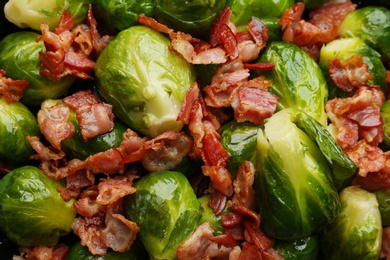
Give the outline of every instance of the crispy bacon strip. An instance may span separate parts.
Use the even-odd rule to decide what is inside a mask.
[[[98,185],[98,189],[99,193],[96,199],[97,203],[105,205],[111,204],[115,202],[119,199],[136,192],[136,188],[133,186],[133,182],[130,181],[126,178],[122,176],[116,176],[118,177],[111,178],[101,181]]]
[[[237,173],[233,183],[234,191],[233,199],[232,200],[233,204],[242,205],[246,208],[250,210],[254,211],[256,207],[255,192],[253,186],[254,183],[255,169],[254,165],[250,161],[246,161],[242,163],[242,164]]]
[[[356,88],[363,85],[373,78],[371,74],[368,70],[368,65],[364,63],[363,58],[359,55],[354,55],[343,61],[336,59],[329,60],[329,66],[328,70],[331,78],[338,88],[346,92],[352,92]]]
[[[24,80],[16,80],[9,78],[6,77],[6,73],[4,70],[0,69],[0,95],[4,96],[5,100],[9,103],[16,102],[20,100],[22,98],[25,91],[28,87],[30,83],[28,81]]]

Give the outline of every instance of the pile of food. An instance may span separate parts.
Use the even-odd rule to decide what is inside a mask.
[[[390,257],[390,107],[388,87],[390,83],[390,5],[386,0],[357,1],[343,0],[246,0],[194,1],[48,0],[44,1],[0,0],[1,13],[0,44],[0,259],[180,259],[385,259]]]

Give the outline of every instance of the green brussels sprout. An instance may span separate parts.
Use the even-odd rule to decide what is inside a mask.
[[[40,136],[41,134],[36,118],[26,106],[19,102],[7,103],[5,98],[0,95],[0,161],[3,160],[6,162],[16,164],[25,164],[29,162],[29,156],[35,154],[35,152],[30,145],[25,136]]]
[[[236,25],[238,31],[245,31],[248,29],[246,27],[252,16],[256,17],[262,20],[267,26],[270,38],[269,37],[270,41],[275,40],[280,40],[282,33],[281,27],[278,22],[280,17],[282,16],[284,12],[295,4],[295,0],[264,0],[260,1],[252,0],[228,0],[228,5],[232,11],[231,21]]]
[[[275,240],[273,247],[283,259],[288,260],[317,260],[319,251],[319,240],[317,236],[310,236],[308,237],[291,241]]]
[[[219,130],[221,137],[219,141],[227,151],[230,157],[230,159],[226,166],[226,167],[233,177],[234,178],[238,170],[241,166],[244,161],[250,161],[255,165],[257,162],[257,152],[256,148],[257,142],[257,136],[258,130],[261,126],[247,122],[239,123],[234,120],[232,120],[222,126]]]
[[[387,8],[383,7],[368,6],[363,8],[357,9],[347,15],[341,24],[339,32],[341,37],[351,37],[355,36],[360,38],[364,41],[371,47],[378,51],[383,56],[382,59],[387,61],[390,57],[390,12]]]
[[[89,252],[88,247],[82,246],[80,241],[76,242],[72,247],[70,251],[66,256],[65,260],[141,260],[148,259],[147,253],[141,242],[137,238],[131,246],[130,250],[123,252],[119,252],[108,250],[106,254],[102,256],[98,255],[93,255]]]
[[[368,66],[368,70],[373,77],[374,78],[366,83],[372,85],[379,85],[384,92],[386,89],[386,69],[382,62],[380,54],[369,46],[361,39],[357,37],[353,37],[349,38],[345,38],[334,40],[327,44],[323,45],[320,52],[320,57],[319,64],[327,81],[329,92],[329,99],[337,97],[343,97],[352,96],[353,92],[349,93],[345,92],[338,88],[330,77],[328,72],[329,64],[329,60],[337,58],[344,61],[354,55],[360,55],[364,62]]]
[[[265,233],[271,237],[283,240],[294,240],[310,236],[319,231],[326,224],[333,221],[338,213],[340,205],[337,191],[333,184],[331,171],[326,158],[316,144],[305,131],[293,122],[296,121],[293,109],[284,109],[274,114],[264,125],[264,129],[259,129],[257,140],[258,159],[255,183],[256,199],[262,221],[262,227]],[[317,120],[312,120],[320,126]],[[327,131],[323,126],[322,131]]]
[[[137,223],[140,228],[139,237],[152,259],[174,259],[176,256],[176,251],[179,245],[187,239],[196,229],[201,224],[202,213],[200,208],[200,204],[190,184],[185,176],[181,172],[167,171],[150,173],[143,177],[135,183],[136,192],[126,197],[126,216],[133,221]]]
[[[72,206],[74,200],[65,202],[58,191],[58,187],[62,185],[59,181],[56,181],[45,176],[41,170],[33,166],[23,166],[13,170],[3,177],[0,181],[0,228],[11,241],[21,246],[35,246],[42,245],[51,246],[56,245],[60,237],[71,232],[71,225],[76,215],[76,211]]]
[[[68,10],[74,19],[76,25],[85,19],[87,15],[89,0],[51,0],[41,1],[37,0],[33,1],[27,0],[9,0],[4,7],[4,12],[7,19],[14,24],[21,28],[30,28],[34,30],[40,31],[40,26],[42,22],[46,22],[49,26],[50,30],[54,30],[58,23],[64,10]]]
[[[327,259],[342,259],[346,260],[353,259],[378,259],[381,247],[382,231],[381,217],[378,207],[378,203],[375,194],[362,189],[357,186],[350,186],[341,191],[340,195],[341,207],[340,213],[333,223],[329,224],[320,238],[320,246],[321,254]]]
[[[380,214],[381,216],[382,226],[390,226],[390,190],[387,188],[381,188],[383,189],[376,190],[374,193],[378,202]]]
[[[386,100],[382,106],[380,110],[380,113],[384,121],[384,139],[382,144],[380,145],[384,146],[385,151],[390,149],[390,100]]]
[[[141,2],[140,1],[132,0],[125,1],[121,0],[92,0],[93,4],[94,17],[98,20],[99,23],[104,24],[104,28],[111,32],[115,34],[122,30],[135,25],[138,25],[138,16],[141,15],[152,17],[154,16],[154,0],[145,0]]]
[[[195,73],[192,66],[185,59],[168,49],[170,42],[165,36],[145,26],[134,26],[120,32],[108,45],[102,52],[96,62],[95,73],[98,88],[103,99],[108,103],[112,104],[114,113],[126,124],[139,133],[152,137],[169,130],[178,131],[182,128],[183,124],[176,119],[181,109],[186,92],[195,81]]]
[[[63,140],[61,143],[61,147],[64,152],[70,157],[74,157],[79,159],[84,160],[89,156],[101,152],[108,150],[111,148],[118,147],[123,140],[123,135],[127,129],[125,125],[118,120],[114,120],[114,129],[108,133],[102,134],[93,138],[89,139],[88,141],[84,141],[78,121],[74,109],[68,106],[70,111],[68,122],[71,122],[75,127],[75,132],[71,138]],[[53,106],[59,102],[63,102],[60,100],[56,100],[48,99],[43,102],[41,106],[43,108],[47,108]]]
[[[176,1],[164,0],[155,0],[155,14],[156,20],[177,31],[181,31],[196,36],[208,36],[209,31],[221,12],[226,6],[226,0],[185,0]]]
[[[275,63],[275,68],[268,72],[260,72],[273,82],[269,91],[279,97],[277,108],[279,110],[291,107],[305,112],[313,117],[323,125],[327,125],[327,116],[324,108],[328,95],[328,89],[326,81],[318,64],[304,51],[294,44],[286,42],[273,41],[266,49],[260,57],[259,61],[262,62],[266,61]]]
[[[43,41],[35,42],[39,35],[38,33],[26,31],[19,31],[6,36],[0,43],[0,68],[7,72],[7,77],[17,80],[26,80],[30,83],[23,96],[19,101],[28,106],[38,106],[46,99],[53,98],[57,98],[65,94],[74,81],[76,79],[72,76],[67,76],[58,81],[52,81],[40,75],[40,62],[39,53],[44,52],[45,48]]]
[[[222,222],[221,215],[216,216],[215,214],[208,204],[210,197],[209,193],[198,198],[198,200],[200,203],[202,212],[202,216],[201,223],[209,222],[211,227],[214,229],[214,235],[216,236],[224,234],[223,226]]]

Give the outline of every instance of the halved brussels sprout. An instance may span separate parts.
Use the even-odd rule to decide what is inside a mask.
[[[28,106],[39,106],[45,99],[54,98],[58,98],[65,94],[69,88],[73,83],[75,79],[73,76],[67,76],[58,81],[52,81],[40,75],[40,62],[39,53],[45,51],[45,47],[42,41],[36,43],[36,39],[40,36],[37,33],[28,31],[19,31],[6,36],[0,43],[0,69],[3,69],[6,73],[7,77],[17,80],[25,80],[30,83],[23,96],[19,101]]]
[[[285,11],[295,4],[295,0],[264,0],[260,1],[252,0],[228,0],[228,5],[232,11],[231,21],[236,25],[238,31],[245,31],[248,29],[246,27],[252,16],[256,17],[263,21],[267,26],[269,35],[271,40],[280,40],[282,33],[281,27],[278,23],[279,19]]]
[[[265,122],[264,129],[259,130],[257,142],[258,158],[256,178],[255,182],[256,198],[262,222],[262,229],[271,237],[284,240],[294,240],[310,236],[335,219],[338,213],[340,204],[337,191],[333,183],[332,174],[326,158],[306,129],[299,126],[295,123],[296,119],[293,109],[285,109],[276,113]],[[320,123],[313,119],[318,126],[316,130],[327,131]]]
[[[382,62],[380,54],[369,46],[361,39],[357,37],[351,37],[349,38],[336,39],[325,45],[321,48],[319,64],[326,78],[329,89],[329,99],[336,97],[343,97],[352,96],[353,93],[346,93],[338,88],[330,77],[328,71],[330,59],[339,59],[344,61],[354,55],[360,55],[367,66],[370,73],[374,78],[366,83],[373,85],[379,85],[384,92],[386,89],[386,69]]]
[[[24,166],[13,170],[3,177],[0,181],[0,228],[11,241],[21,246],[36,246],[40,245],[53,246],[57,244],[61,236],[68,234],[71,230],[71,225],[76,215],[76,211],[72,206],[74,200],[65,202],[58,191],[58,187],[64,184],[46,177],[41,170],[33,166]]]
[[[79,23],[85,19],[88,11],[88,5],[92,0],[43,0],[9,0],[4,7],[4,12],[7,19],[14,24],[21,28],[29,28],[40,31],[40,26],[42,22],[46,22],[52,31],[56,27],[60,20],[63,11],[67,9],[73,17],[75,24]]]
[[[121,0],[93,0],[93,9],[95,18],[99,21],[99,23],[103,24],[105,29],[115,34],[122,30],[127,29],[127,28],[138,24],[138,15],[144,15],[150,17],[154,17],[154,0],[145,0],[141,1],[133,0],[129,0],[125,1]]]
[[[64,152],[70,157],[75,157],[79,159],[84,160],[89,156],[94,154],[108,150],[111,148],[118,147],[123,140],[123,135],[127,129],[125,125],[118,120],[114,120],[114,129],[108,133],[102,134],[93,138],[89,139],[88,141],[84,141],[78,121],[74,109],[68,106],[70,111],[69,119],[68,122],[71,122],[75,127],[75,132],[71,138],[63,140],[61,143],[61,147]],[[41,108],[47,108],[53,106],[59,102],[63,103],[61,100],[57,100],[47,99],[42,103]]]
[[[222,126],[219,130],[221,137],[219,141],[223,146],[229,154],[230,158],[229,162],[227,163],[226,167],[232,175],[234,177],[244,161],[250,161],[255,165],[257,162],[257,152],[256,148],[257,142],[257,136],[258,130],[260,126],[248,122],[240,123],[234,120],[232,120]]]
[[[154,137],[161,133],[169,130],[176,131],[181,130],[183,124],[176,119],[181,109],[186,92],[195,81],[195,74],[193,68],[185,59],[168,49],[170,42],[165,36],[145,26],[134,26],[120,32],[101,53],[95,65],[95,73],[98,88],[103,99],[108,103],[112,104],[114,113],[126,124],[136,131],[150,137]]]
[[[317,236],[309,236],[309,237],[291,241],[275,240],[273,247],[284,260],[317,260],[319,251],[319,240]]]
[[[384,60],[388,60],[390,57],[390,10],[384,7],[380,6],[370,6],[358,9],[357,9],[347,15],[343,21],[340,26],[340,37],[353,37],[353,36],[361,38],[364,41],[370,46],[382,54]]]
[[[155,0],[155,16],[158,21],[177,31],[181,31],[196,36],[202,36],[207,37],[210,29],[218,17],[220,13],[226,6],[226,0],[190,0],[192,1],[184,0],[178,0],[174,1],[168,0]]]
[[[327,259],[342,259],[346,260],[365,259],[378,259],[381,247],[382,231],[382,226],[380,212],[378,208],[378,203],[375,194],[362,189],[357,186],[349,186],[340,192],[341,210],[335,221],[328,226],[320,238],[320,242],[321,254]]]
[[[126,213],[127,217],[138,224],[140,228],[139,237],[152,259],[174,259],[176,256],[176,251],[179,245],[189,237],[201,223],[202,214],[199,202],[190,184],[185,176],[181,172],[165,171],[148,174],[135,183],[136,192],[126,197]]]
[[[39,136],[41,135],[36,118],[26,106],[19,102],[7,103],[5,98],[0,95],[0,161],[16,164],[27,164],[29,161],[29,156],[35,154],[35,152],[30,145],[25,136]]]
[[[324,108],[328,95],[328,89],[326,81],[318,64],[304,51],[294,44],[286,42],[273,41],[268,46],[259,59],[260,62],[271,62],[275,64],[275,68],[268,72],[260,72],[273,82],[269,91],[279,97],[277,108],[279,110],[286,108],[292,108],[300,110],[310,115],[324,125],[327,125],[327,116]]]

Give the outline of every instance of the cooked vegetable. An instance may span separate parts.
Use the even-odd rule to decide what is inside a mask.
[[[11,34],[5,37],[0,43],[0,68],[6,71],[8,77],[17,80],[27,80],[30,84],[24,94],[20,102],[28,106],[39,106],[45,99],[54,98],[58,98],[65,94],[74,81],[74,76],[67,76],[58,81],[52,81],[40,75],[40,62],[39,53],[44,51],[45,47],[42,41],[36,43],[36,39],[40,36],[36,32],[20,31]]]
[[[247,122],[243,123],[239,123],[234,120],[232,120],[221,127],[219,131],[221,135],[220,141],[221,143],[229,154],[230,159],[226,167],[232,175],[234,177],[240,167],[244,161],[249,161],[256,165],[257,159],[256,145],[257,143],[257,133],[260,126]]]
[[[147,259],[147,253],[144,248],[142,244],[139,240],[135,240],[130,250],[123,252],[119,252],[110,250],[103,256],[98,255],[94,255],[89,252],[88,247],[81,245],[80,241],[76,242],[72,247],[70,251],[66,256],[65,260],[142,260]]]
[[[137,191],[133,194],[128,196],[126,200],[126,211],[127,217],[138,224],[140,228],[139,236],[149,254],[152,259],[174,259],[176,255],[176,251],[179,245],[187,239],[195,230],[201,222],[202,213],[200,208],[200,204],[195,195],[193,190],[185,176],[179,172],[166,171],[148,174],[135,183]]]
[[[71,122],[75,127],[75,132],[71,138],[63,140],[61,144],[62,150],[66,152],[67,156],[71,157],[75,157],[79,159],[84,160],[89,156],[99,152],[102,152],[110,149],[111,148],[118,147],[121,143],[123,139],[123,135],[127,128],[125,125],[118,120],[114,120],[114,129],[107,133],[100,135],[88,140],[89,141],[84,141],[78,121],[74,109],[70,108],[70,114],[68,122]],[[60,100],[56,100],[48,99],[43,102],[41,106],[43,108],[54,106],[58,102],[63,102]]]
[[[232,15],[231,20],[236,26],[238,31],[245,31],[248,29],[246,27],[252,16],[256,17],[263,21],[266,25],[268,29],[268,33],[270,37],[270,40],[280,40],[282,33],[281,27],[278,23],[279,19],[285,11],[295,4],[295,0],[265,0],[261,1],[249,0],[228,0],[228,5],[232,11]]]
[[[165,0],[155,0],[155,16],[158,21],[177,31],[180,31],[191,34],[193,36],[207,36],[211,27],[218,17],[219,13],[226,7],[226,0],[193,0],[189,1],[179,0],[175,1]]]
[[[153,137],[168,130],[179,131],[182,127],[182,123],[176,120],[183,103],[187,89],[195,82],[195,74],[191,65],[181,57],[168,49],[170,43],[168,39],[161,34],[149,28],[142,26],[134,26],[120,32],[116,37],[103,51],[96,62],[95,73],[100,94],[106,102],[112,104],[114,113],[126,124],[136,131],[148,136]]]
[[[341,210],[335,221],[328,226],[321,237],[320,242],[321,252],[325,259],[378,259],[381,246],[382,226],[380,213],[378,207],[378,203],[375,194],[371,193],[356,186],[349,186],[340,193]]]
[[[328,223],[333,221],[338,214],[339,206],[338,194],[332,180],[332,174],[325,157],[305,129],[294,123],[295,119],[294,110],[286,109],[275,113],[264,125],[264,130],[259,130],[257,142],[258,157],[257,172],[255,183],[256,198],[261,218],[262,227],[269,236],[284,240],[293,240],[308,237]],[[324,127],[316,130],[327,131]]]
[[[64,201],[57,189],[62,184],[45,176],[41,170],[33,166],[23,166],[12,171],[3,177],[0,181],[0,228],[11,241],[21,246],[35,246],[42,245],[51,246],[56,245],[60,237],[71,232],[71,225],[76,215],[76,211],[72,206],[74,200]]]
[[[278,105],[277,109],[291,108],[298,109],[305,112],[313,117],[323,125],[327,125],[327,117],[324,108],[328,95],[328,91],[326,81],[318,64],[305,52],[297,46],[291,43],[285,42],[273,41],[268,46],[264,53],[260,57],[259,61],[264,62],[274,62],[275,68],[265,74],[267,78],[271,80],[272,84],[269,91],[279,97]]]
[[[376,6],[370,6],[358,9],[357,9],[347,15],[341,24],[340,29],[340,37],[351,37],[355,36],[360,38],[364,41],[370,46],[379,52],[383,56],[382,60],[388,60],[390,57],[390,10],[384,7]]]
[[[16,164],[27,164],[29,161],[29,156],[33,155],[35,152],[31,147],[25,136],[41,136],[36,118],[28,108],[19,102],[7,103],[4,97],[0,96],[0,161]]]
[[[374,193],[378,202],[378,205],[381,217],[382,225],[385,226],[390,226],[390,190],[387,188],[381,188],[383,189],[376,190]]]
[[[115,34],[122,30],[126,29],[131,26],[138,25],[138,15],[143,15],[151,17],[155,16],[154,15],[154,0],[145,0],[141,2],[140,1],[132,0],[125,1],[121,0],[92,0],[93,4],[94,17],[98,20],[99,24],[104,24],[105,29]]]
[[[326,44],[321,48],[319,64],[325,76],[329,90],[329,98],[351,96],[354,92],[347,93],[338,88],[330,77],[328,72],[329,64],[329,60],[338,58],[340,61],[344,61],[354,55],[360,55],[362,58],[364,63],[368,66],[368,70],[373,78],[367,82],[367,84],[374,85],[379,85],[384,92],[386,89],[386,69],[381,60],[381,57],[379,53],[370,47],[361,39],[357,37],[352,37],[350,38],[338,39]]]
[[[318,260],[319,244],[319,240],[317,236],[309,236],[309,237],[291,241],[276,240],[274,244],[274,249],[278,251],[278,254],[286,260]]]
[[[64,10],[68,10],[74,19],[76,25],[85,19],[88,9],[88,4],[92,1],[88,0],[81,0],[77,1],[71,0],[47,0],[43,1],[37,0],[33,1],[27,0],[9,0],[4,7],[4,12],[7,19],[16,25],[21,28],[29,28],[40,31],[40,26],[42,22],[46,22],[52,31],[56,27]]]
[[[221,216],[220,215],[216,216],[208,204],[210,197],[209,193],[205,195],[201,196],[198,200],[200,202],[202,213],[202,218],[201,223],[208,222],[210,223],[210,225],[214,230],[214,235],[221,235],[224,233]]]

